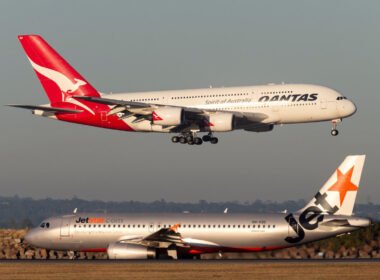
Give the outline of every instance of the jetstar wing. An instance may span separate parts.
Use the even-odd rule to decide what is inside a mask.
[[[166,248],[171,245],[175,245],[181,247],[190,247],[186,242],[183,241],[181,234],[177,230],[180,224],[178,224],[168,228],[163,228],[147,236],[143,237],[129,237],[131,238],[126,237],[119,241],[123,243],[135,243],[151,247],[160,248]]]
[[[4,106],[7,106],[14,107],[32,110],[39,110],[44,112],[61,113],[79,113],[84,112],[81,110],[77,110],[64,108],[50,107],[37,105],[33,105],[15,104],[8,104]]]

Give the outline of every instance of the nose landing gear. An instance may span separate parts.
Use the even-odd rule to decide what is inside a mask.
[[[336,129],[338,121],[339,122],[341,122],[341,119],[336,119],[338,120],[332,120],[332,126],[331,135],[333,136],[337,136],[339,133],[340,132]]]

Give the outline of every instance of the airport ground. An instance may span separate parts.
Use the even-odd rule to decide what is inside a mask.
[[[140,262],[84,261],[37,261],[0,261],[0,279],[7,280],[26,279],[30,280],[41,279],[89,279],[93,280],[102,279],[204,279],[282,279],[364,279],[368,280],[375,279],[380,279],[380,261],[359,261],[355,260],[347,261],[304,261],[300,260],[286,261],[187,261],[144,261]]]

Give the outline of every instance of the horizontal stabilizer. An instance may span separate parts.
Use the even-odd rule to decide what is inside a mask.
[[[14,107],[32,110],[40,110],[46,112],[66,113],[80,113],[84,111],[80,110],[68,109],[64,108],[50,107],[34,105],[13,104],[12,104],[7,104],[6,106]]]

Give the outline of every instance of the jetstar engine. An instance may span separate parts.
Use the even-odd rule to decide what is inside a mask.
[[[156,124],[166,126],[173,126],[180,125],[184,123],[184,113],[182,108],[164,107],[163,108],[159,108],[154,111],[153,114],[152,120],[154,124]]]
[[[235,120],[234,115],[230,113],[218,112],[217,113],[209,115],[204,118],[204,124],[205,130],[219,132],[224,132],[233,130],[235,127]]]
[[[156,257],[156,253],[155,249],[147,247],[142,245],[129,243],[113,243],[108,246],[107,251],[108,259],[152,259]]]

